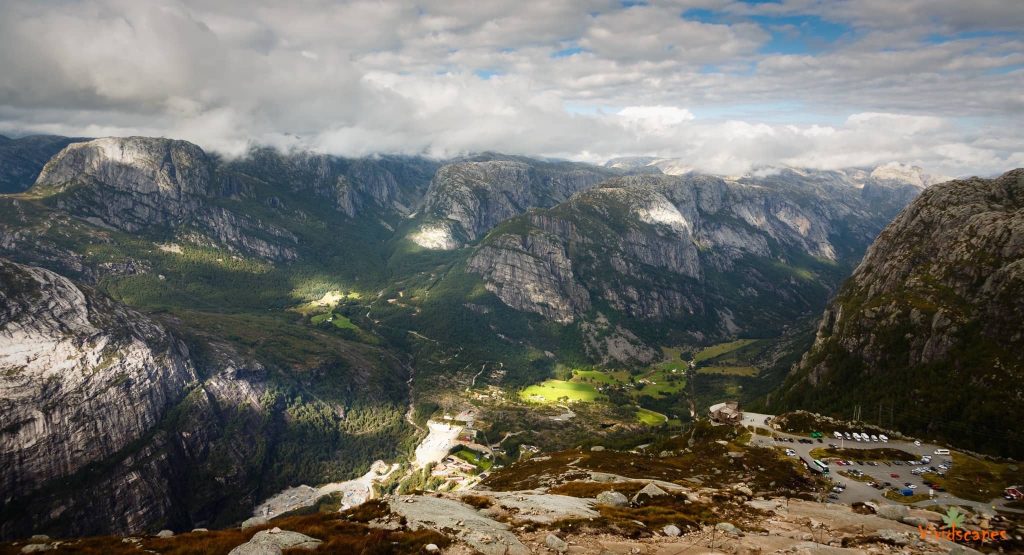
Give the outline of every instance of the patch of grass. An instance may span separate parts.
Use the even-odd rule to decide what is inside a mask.
[[[526,402],[543,403],[572,402],[591,402],[604,399],[603,395],[599,394],[595,388],[588,384],[551,379],[538,384],[528,386],[520,392],[520,399]]]
[[[615,376],[616,373],[605,372],[596,370],[590,370],[574,369],[572,372],[574,381],[585,383],[597,383],[610,385],[623,383],[626,380],[621,380]]]
[[[105,536],[74,539],[62,544],[56,553],[87,555],[110,555],[137,554],[141,550],[168,555],[221,555],[246,542],[259,531],[276,527],[301,533],[324,541],[316,550],[304,551],[310,553],[383,553],[412,554],[421,553],[426,545],[432,543],[445,548],[452,542],[445,536],[427,529],[415,531],[404,530],[383,530],[369,526],[368,521],[390,515],[385,503],[371,501],[365,505],[343,513],[334,512],[282,517],[274,519],[266,525],[243,530],[231,528],[206,532],[184,533],[168,538],[142,537],[138,547],[132,543],[124,543],[120,536]],[[0,555],[20,553],[21,546],[15,546],[8,542],[0,545]]]
[[[751,344],[757,340],[751,339],[740,339],[734,341],[716,344],[706,348],[698,353],[694,357],[694,361],[699,364],[703,362],[731,352]]]
[[[328,322],[338,329],[349,329],[357,332],[359,329],[349,318],[341,314],[332,312],[330,313],[319,314],[311,317],[310,322],[315,325],[319,325]]]
[[[485,509],[490,507],[494,504],[490,497],[471,494],[461,496],[460,500],[465,503],[478,509]]]
[[[952,452],[953,465],[944,477],[929,474],[930,479],[944,488],[950,493],[958,497],[974,501],[987,502],[1002,496],[1005,488],[1011,485],[1024,483],[1024,472],[1019,465],[988,461],[957,452]]]
[[[465,448],[461,448],[452,453],[452,456],[456,457],[473,465],[481,471],[487,471],[493,466],[493,462],[491,459],[485,458],[478,452]]]
[[[735,376],[739,376],[752,377],[756,376],[759,372],[757,368],[750,366],[703,366],[698,369],[698,372],[702,374],[717,374]]]
[[[663,414],[651,410],[638,407],[636,415],[638,420],[643,423],[650,426],[654,426],[662,424],[668,421],[668,417]]]
[[[905,496],[898,492],[889,489],[883,493],[883,497],[890,500],[905,504],[911,504],[922,501],[928,500],[929,496],[926,494],[916,494],[909,496]]]

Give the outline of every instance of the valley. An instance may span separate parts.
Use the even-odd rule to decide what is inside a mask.
[[[879,388],[908,388],[909,376],[856,387],[856,367],[836,351],[829,326],[850,334],[831,314],[882,309],[857,283],[867,278],[894,229],[935,190],[870,169],[823,171],[786,168],[764,176],[667,175],[601,166],[489,154],[442,161],[400,156],[357,159],[256,149],[237,159],[221,159],[183,141],[138,137],[74,142],[45,163],[31,188],[0,196],[3,366],[4,538],[132,535],[203,528],[237,546],[280,523],[354,533],[371,529],[403,541],[456,541],[486,552],[469,536],[441,537],[404,527],[447,507],[470,516],[493,505],[501,518],[487,534],[528,545],[545,525],[580,538],[591,532],[646,542],[671,523],[703,543],[711,526],[747,516],[705,503],[739,487],[755,490],[737,505],[773,511],[788,497],[828,505],[827,487],[776,449],[771,431],[707,425],[708,407],[727,399],[763,414],[809,408],[844,418],[851,398],[870,408]],[[960,308],[963,284],[922,278],[927,296],[911,296],[914,324]],[[634,495],[649,483],[672,492],[655,511],[635,502],[608,509],[593,500],[612,482]],[[515,492],[540,489],[567,512],[520,522]],[[909,417],[903,408],[895,423],[908,434],[945,440],[954,426]],[[983,286],[985,299],[1005,300],[1017,282],[1011,267]],[[984,361],[1018,371],[1016,359],[986,343]],[[81,442],[56,459],[44,448],[72,437]],[[753,510],[745,524],[750,537],[772,518]],[[982,441],[954,448],[986,447],[993,458],[1014,452]],[[1009,463],[976,453],[966,467]],[[887,503],[866,490],[847,503]],[[1021,181],[1011,172],[996,185],[1012,191]],[[943,503],[984,509],[968,496]],[[863,353],[902,346],[886,338]],[[85,510],[103,492],[115,492],[108,503]],[[226,531],[247,518],[246,538]],[[819,378],[833,381],[827,394],[818,396]],[[838,547],[881,540],[840,539]],[[89,415],[103,411],[108,420],[97,426]],[[138,541],[160,552],[174,545]],[[1016,239],[998,238],[999,248],[1017,245]],[[960,318],[968,338],[975,324]],[[387,524],[402,514],[407,524]]]

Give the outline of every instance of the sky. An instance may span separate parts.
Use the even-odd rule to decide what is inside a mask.
[[[1024,164],[1024,0],[690,0],[645,2],[592,0],[291,1],[237,0],[0,0],[0,134],[50,133],[79,136],[144,135],[186,139],[228,156],[242,155],[255,144],[352,156],[393,153],[446,157],[484,151],[565,158],[600,163],[612,157],[642,155],[673,158],[707,173],[738,174],[771,165],[831,169],[899,161],[945,175],[993,175]]]

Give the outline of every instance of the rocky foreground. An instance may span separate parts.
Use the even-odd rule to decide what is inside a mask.
[[[0,553],[51,551],[61,553],[229,553],[233,555],[291,553],[430,553],[506,555],[537,553],[617,554],[780,553],[934,553],[1019,552],[1024,546],[1022,525],[1010,515],[966,514],[960,529],[1006,533],[1006,538],[987,543],[959,544],[920,531],[943,528],[943,513],[882,502],[847,506],[819,501],[824,484],[808,474],[796,463],[771,450],[750,446],[737,429],[700,425],[690,432],[629,452],[593,447],[539,455],[494,472],[477,489],[459,492],[423,492],[412,495],[386,495],[340,513],[326,496],[318,506],[270,520],[255,516],[236,528],[213,531],[201,529],[175,534],[167,529],[153,536],[84,538],[64,541],[41,537],[0,545]]]

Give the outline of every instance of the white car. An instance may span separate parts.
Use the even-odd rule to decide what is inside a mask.
[[[841,433],[837,431],[835,431],[834,434],[833,434],[836,439],[843,439],[843,437]]]
[[[857,442],[862,441],[861,437],[862,437],[859,433],[855,432],[852,435],[854,440],[859,441]]]
[[[915,440],[914,443],[915,446],[921,446],[921,442],[919,440]]]
[[[935,455],[950,455],[950,450],[948,449],[936,449],[934,452]]]
[[[852,438],[850,432],[845,432],[845,437],[847,440],[851,440]]]
[[[888,438],[886,435],[880,434],[879,434],[878,438],[883,442],[888,442]]]
[[[871,441],[875,442],[879,441],[879,437],[875,435],[871,434],[870,437]]]
[[[917,485],[915,484],[910,484],[910,485],[906,487],[908,487],[913,490],[913,489],[917,489]]]

